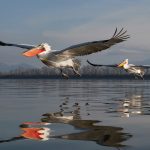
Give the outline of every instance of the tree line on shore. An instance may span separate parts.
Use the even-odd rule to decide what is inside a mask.
[[[60,72],[59,69],[54,68],[50,68],[45,66],[44,67],[38,68],[32,68],[27,69],[20,67],[14,70],[13,70],[6,72],[0,72],[0,76],[1,78],[14,77],[48,77],[58,77],[60,76]],[[126,72],[123,70],[118,68],[104,67],[95,67],[88,65],[86,66],[82,66],[80,70],[81,76],[82,77],[129,77],[132,75],[130,75]],[[64,69],[64,71],[72,77],[76,77],[72,71],[71,69]],[[146,76],[150,76],[150,72],[148,68],[146,71]]]

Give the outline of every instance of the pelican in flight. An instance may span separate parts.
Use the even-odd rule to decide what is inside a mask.
[[[75,74],[80,76],[79,70],[80,66],[80,62],[74,57],[88,55],[94,53],[107,49],[116,44],[124,41],[129,38],[129,35],[125,35],[127,31],[122,28],[119,32],[117,29],[117,27],[112,37],[106,40],[97,41],[87,42],[71,46],[61,50],[52,50],[50,45],[46,44],[48,43],[43,43],[39,45],[35,46],[33,45],[19,44],[7,43],[0,41],[0,46],[11,46],[27,49],[27,51],[23,52],[23,55],[29,57],[37,56],[37,58],[41,60],[44,64],[50,67],[52,67],[59,68],[62,76],[66,78],[70,77],[65,73],[64,74],[63,68],[71,68]]]
[[[128,61],[128,59],[126,59],[121,62],[122,63],[111,65],[107,65],[95,64],[91,63],[88,59],[87,61],[90,65],[95,66],[99,66],[103,67],[101,66],[112,67],[118,67],[123,69],[130,74],[132,74],[136,77],[135,78],[139,77],[143,79],[145,79],[143,77],[145,73],[145,69],[146,69],[150,68],[150,66],[146,65],[138,65],[138,66],[133,64],[129,64]]]

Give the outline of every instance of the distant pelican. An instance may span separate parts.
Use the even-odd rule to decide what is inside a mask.
[[[36,56],[46,65],[50,67],[53,66],[51,67],[59,68],[63,77],[68,78],[69,76],[65,73],[63,72],[63,68],[72,68],[72,69],[76,75],[80,75],[79,70],[80,66],[80,62],[74,57],[88,55],[94,53],[107,49],[116,44],[124,41],[129,38],[129,35],[125,35],[125,33],[128,31],[123,31],[123,27],[118,33],[116,28],[115,32],[111,38],[106,40],[99,41],[95,41],[83,43],[75,45],[69,47],[59,51],[53,50],[52,51],[51,46],[46,43],[43,43],[37,46],[23,44],[19,44],[5,43],[1,41],[0,42],[0,46],[12,46],[27,49],[29,49],[23,53],[24,56],[31,57]]]
[[[143,69],[147,69],[150,68],[150,66],[146,65],[139,65],[137,66],[133,64],[128,64],[128,59],[125,59],[125,60],[118,64],[117,66],[117,64],[111,65],[107,65],[95,64],[91,63],[88,59],[87,61],[90,65],[94,66],[98,66],[113,67],[117,67],[122,68],[127,72],[130,74],[132,74],[136,77],[141,77],[143,80],[144,73],[145,75],[145,70]]]

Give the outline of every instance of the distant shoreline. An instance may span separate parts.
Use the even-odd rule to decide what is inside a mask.
[[[138,79],[131,75],[104,75],[96,76],[84,75],[80,77],[74,76],[70,76],[69,79],[78,79],[76,80],[80,79],[78,80],[83,79],[110,79],[114,80],[112,79],[117,80],[143,80],[143,79],[139,78]],[[49,75],[33,75],[35,76],[31,75],[32,76],[28,75],[27,76],[25,75],[6,75],[4,76],[0,76],[0,79],[64,79],[64,78],[58,75],[57,76]],[[144,76],[144,80],[149,80],[150,80],[150,75],[146,75]]]
[[[113,68],[99,67],[95,67],[88,65],[80,68],[81,77],[77,76],[75,76],[74,72],[70,69],[68,69],[64,70],[67,75],[69,75],[69,79],[78,79],[76,80],[83,79],[101,79],[124,80],[137,80],[134,76],[134,75],[129,74],[125,71],[118,68],[114,69]],[[44,65],[44,67],[37,69],[35,68],[29,69],[22,67],[17,68],[14,70],[10,70],[6,72],[0,71],[0,79],[63,79],[63,77],[62,77],[59,69],[45,67]],[[145,72],[144,79],[150,79],[150,70],[147,69]],[[140,78],[139,76],[139,80],[144,80]]]

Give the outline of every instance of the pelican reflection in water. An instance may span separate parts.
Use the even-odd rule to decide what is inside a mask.
[[[118,147],[123,147],[127,146],[122,144],[122,143],[132,137],[132,135],[127,133],[125,133],[123,132],[123,128],[119,127],[110,126],[94,125],[101,122],[100,121],[94,120],[85,120],[67,119],[69,118],[64,119],[63,115],[62,118],[60,116],[58,117],[51,114],[51,112],[48,116],[48,112],[46,115],[44,114],[45,117],[41,119],[42,122],[51,123],[62,123],[71,125],[77,129],[83,130],[82,132],[66,134],[55,136],[52,138],[56,138],[68,140],[76,140],[89,141],[93,141],[100,145],[104,146],[120,148]]]
[[[59,105],[59,107],[60,111],[56,112],[48,113],[43,114],[42,117],[39,122],[25,122],[23,123],[19,126],[22,131],[22,133],[18,136],[14,137],[4,140],[0,139],[0,143],[9,142],[19,140],[27,139],[39,141],[44,141],[52,139],[76,140],[88,141],[92,141],[100,145],[105,146],[117,148],[123,147],[127,146],[122,143],[132,137],[132,135],[128,133],[125,133],[121,127],[110,126],[100,125],[100,121],[96,120],[83,120],[81,116],[81,108],[82,110],[81,104],[77,103],[71,104],[71,107],[68,99],[64,99],[66,100]],[[70,131],[69,133],[64,131],[64,133],[57,131],[57,126],[55,129],[55,124],[61,124],[65,126],[69,125],[74,127],[74,131]],[[89,105],[90,104],[85,103],[84,105],[85,107]],[[71,109],[72,111],[68,110]]]
[[[51,129],[47,127],[44,126],[49,124],[48,123],[38,122],[26,122],[28,123],[24,123],[19,126],[22,131],[23,132],[19,135],[8,139],[1,140],[3,139],[1,137],[0,143],[3,143],[15,141],[26,139],[36,140],[40,141],[44,141],[48,140],[51,133]],[[34,127],[35,126],[37,127]]]
[[[142,111],[142,96],[140,95],[133,95],[129,98],[125,98],[122,102],[121,105],[121,107],[117,110],[123,113],[122,117],[123,116],[126,117],[130,117],[130,115],[134,115],[132,114],[136,115],[144,113]]]
[[[120,115],[118,116],[125,117],[129,117],[139,115],[148,115],[150,114],[149,111],[149,103],[144,101],[144,95],[140,94],[128,94],[130,95],[126,95],[124,98],[116,99],[112,99],[111,102],[105,103],[106,111],[108,113],[116,113]]]
[[[98,125],[94,125],[96,124],[100,122],[101,121],[93,120],[81,120],[70,118],[72,117],[62,116],[58,115],[58,111],[57,113],[48,113],[44,114],[44,118],[41,118],[41,122],[28,122],[22,123],[20,126],[21,131],[22,129],[22,133],[18,136],[13,137],[8,139],[3,139],[3,141],[1,137],[0,143],[10,142],[15,141],[26,139],[41,141],[45,141],[51,139],[57,139],[74,140],[91,141],[95,142],[100,145],[105,146],[118,148],[127,146],[122,144],[122,143],[132,137],[132,135],[127,133],[123,133],[123,128],[119,127],[110,126]],[[53,132],[51,128],[51,123],[61,123],[65,125],[66,124],[73,126],[75,130],[75,132],[67,134],[61,134],[55,135],[55,129]],[[76,133],[76,129],[81,131],[80,132]]]

